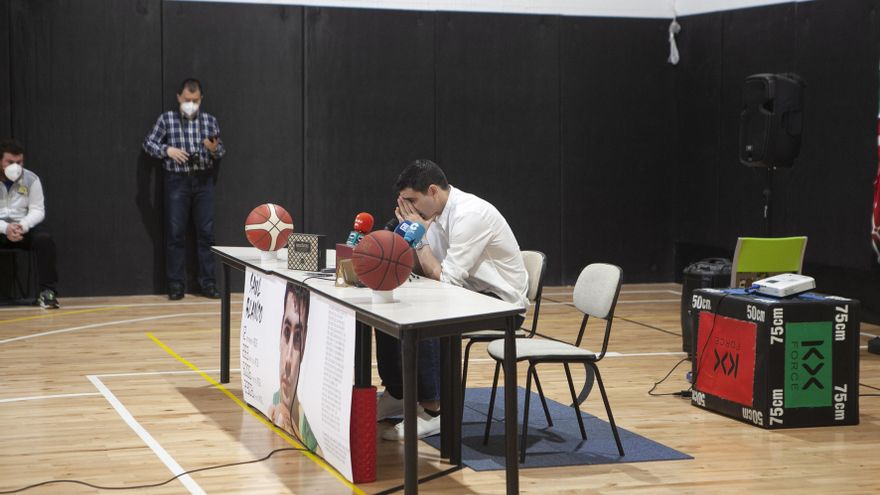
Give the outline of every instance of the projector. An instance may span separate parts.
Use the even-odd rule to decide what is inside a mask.
[[[776,297],[787,297],[811,290],[816,287],[815,280],[811,277],[798,274],[786,273],[755,281],[752,286],[755,291],[760,294]]]

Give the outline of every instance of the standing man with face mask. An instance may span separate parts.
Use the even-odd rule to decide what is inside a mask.
[[[39,225],[45,217],[44,195],[40,179],[32,171],[24,169],[24,146],[13,140],[0,141],[0,164],[2,164],[2,185],[0,185],[0,247],[31,250],[37,261],[39,282],[41,291],[38,300],[42,308],[55,309],[59,307],[56,291],[57,276],[56,265],[56,250],[54,242],[45,226]]]
[[[204,96],[201,83],[195,79],[186,79],[181,85],[177,97],[180,109],[162,113],[143,144],[144,150],[150,155],[163,161],[164,176],[166,271],[169,299],[178,300],[184,297],[185,279],[185,234],[191,215],[195,224],[197,237],[198,277],[201,295],[216,300],[220,295],[216,287],[214,269],[214,259],[210,249],[214,243],[213,222],[215,173],[217,162],[225,153],[225,147],[219,137],[220,132],[218,122],[214,116],[199,110]]]

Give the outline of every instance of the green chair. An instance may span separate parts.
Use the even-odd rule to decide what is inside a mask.
[[[806,236],[779,238],[762,238],[740,237],[737,242],[731,273],[731,287],[745,288],[750,287],[754,281],[781,273],[801,273],[804,254],[807,242]]]

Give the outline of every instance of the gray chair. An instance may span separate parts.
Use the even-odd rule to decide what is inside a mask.
[[[582,270],[575,285],[573,295],[574,306],[584,314],[578,335],[574,345],[560,341],[540,338],[530,339],[517,338],[516,343],[517,362],[528,361],[529,365],[526,382],[521,449],[521,463],[525,461],[531,379],[534,375],[537,384],[537,365],[543,363],[563,363],[575,411],[583,440],[587,438],[578,405],[587,397],[583,396],[579,399],[576,395],[569,366],[572,363],[579,363],[592,370],[599,387],[620,456],[624,456],[624,452],[599,370],[597,364],[606,354],[616,305],[621,285],[622,271],[618,266],[600,263],[589,265]],[[495,372],[484,437],[484,444],[488,443],[500,366],[504,357],[504,340],[495,340],[488,345],[488,353],[496,362]],[[604,336],[601,351],[597,353],[580,347],[586,330],[588,319],[592,316],[606,321]]]
[[[540,304],[547,264],[546,255],[540,251],[521,251],[528,276],[528,291],[527,296],[534,309],[530,329],[521,328],[516,331],[517,338],[532,338],[536,332],[540,308]],[[462,338],[468,340],[464,353],[462,373],[462,398],[465,397],[470,349],[474,343],[489,343],[495,340],[504,338],[504,330],[482,330],[462,334]],[[536,376],[536,383],[543,402],[543,394]],[[544,407],[549,422],[549,411]]]

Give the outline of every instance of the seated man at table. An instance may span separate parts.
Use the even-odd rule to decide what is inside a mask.
[[[416,246],[417,261],[424,276],[498,298],[524,308],[517,325],[521,325],[528,304],[527,293],[528,288],[527,273],[516,238],[503,216],[492,204],[476,196],[453,187],[439,166],[426,158],[412,161],[401,173],[396,184],[398,196],[395,214],[400,222],[406,220],[420,223],[427,231],[421,243]],[[440,357],[439,340],[419,341],[417,390],[419,405],[417,432],[420,439],[438,433],[440,429]],[[385,389],[377,404],[377,420],[401,414],[403,406],[400,346],[398,340],[377,331],[377,358],[378,370]],[[404,428],[402,422],[382,434],[385,440],[403,440]]]

